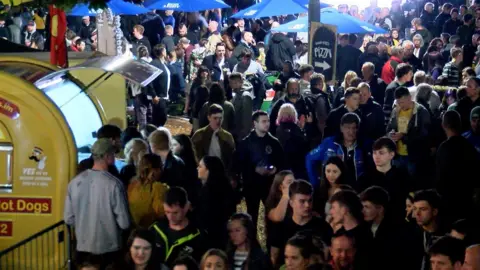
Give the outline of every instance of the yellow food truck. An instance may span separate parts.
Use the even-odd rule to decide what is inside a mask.
[[[78,162],[89,156],[89,149],[96,139],[96,132],[106,121],[102,103],[88,91],[89,85],[84,85],[71,75],[71,70],[92,68],[102,70],[102,76],[94,80],[102,80],[117,72],[130,82],[146,85],[162,72],[147,64],[120,56],[92,58],[71,69],[60,70],[46,63],[30,59],[11,57],[0,57],[0,269],[65,269],[68,265],[71,235],[63,221],[63,206],[68,183],[75,175]]]

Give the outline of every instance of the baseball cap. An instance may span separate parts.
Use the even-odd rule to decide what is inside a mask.
[[[35,26],[35,22],[33,21],[29,21],[27,25],[30,26]]]
[[[478,107],[474,107],[471,112],[470,117],[471,121],[474,118],[480,118],[480,106],[476,106]]]
[[[115,154],[116,150],[116,149],[111,140],[106,138],[101,138],[96,141],[93,145],[91,149],[91,154],[92,152],[93,157],[99,158],[103,158],[105,155],[110,154]]]

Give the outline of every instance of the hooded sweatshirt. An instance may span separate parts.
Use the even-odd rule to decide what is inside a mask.
[[[234,91],[235,96],[233,97],[232,102],[235,112],[235,129],[233,135],[237,142],[239,141],[249,134],[252,127],[252,118],[254,94],[252,84],[245,79],[241,89]]]
[[[283,63],[287,60],[291,62],[293,61],[293,57],[296,52],[294,45],[290,39],[286,36],[281,33],[277,33],[272,36],[270,41],[268,45],[268,50],[266,56],[266,65],[268,70],[274,70],[281,71],[283,67]]]

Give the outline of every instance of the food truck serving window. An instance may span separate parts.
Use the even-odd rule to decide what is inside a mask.
[[[13,176],[12,178],[13,170],[13,147],[10,136],[7,130],[2,122],[0,120],[0,193],[8,193],[12,192],[12,184]]]
[[[94,135],[98,129],[102,126],[101,118],[93,102],[88,96],[86,92],[82,91],[79,85],[70,80],[67,75],[62,75],[48,81],[48,83],[37,84],[37,87],[41,90],[59,107],[66,119],[72,131],[76,143],[77,149],[88,149],[95,141]]]

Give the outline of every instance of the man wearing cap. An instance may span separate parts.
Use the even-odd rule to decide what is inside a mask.
[[[462,134],[462,136],[466,138],[475,148],[478,153],[480,154],[480,120],[479,122],[480,116],[480,106],[476,106],[478,107],[473,108],[470,115],[470,119],[471,129],[468,131]]]
[[[117,149],[117,152],[119,152],[121,148],[121,134],[122,132],[120,128],[116,126],[107,124],[101,127],[97,132],[97,139],[105,138],[111,141]],[[94,166],[94,160],[93,155],[88,158],[83,160],[78,164],[77,169],[77,174],[81,174],[84,171],[90,169]],[[108,170],[108,172],[112,175],[118,178],[119,174],[118,170],[114,164],[110,164]]]
[[[83,39],[88,40],[91,38],[93,31],[97,28],[94,22],[91,22],[89,16],[86,16],[82,17],[82,25],[79,30],[77,34],[79,36]]]
[[[21,42],[22,40],[22,45],[32,48],[43,50],[44,48],[44,37],[38,32],[36,30],[35,22],[33,21],[29,21],[26,27],[26,29],[24,33],[23,31]]]
[[[94,161],[93,167],[76,176],[69,184],[67,194],[65,201],[64,216],[65,223],[74,227],[77,240],[77,262],[80,264],[89,259],[97,257],[101,262],[101,269],[102,269],[116,260],[121,257],[122,239],[122,230],[127,230],[130,226],[130,217],[129,210],[124,188],[122,182],[108,172],[109,166],[113,165],[115,161],[115,153],[117,149],[110,139],[103,138],[97,140],[92,147],[92,157]]]

